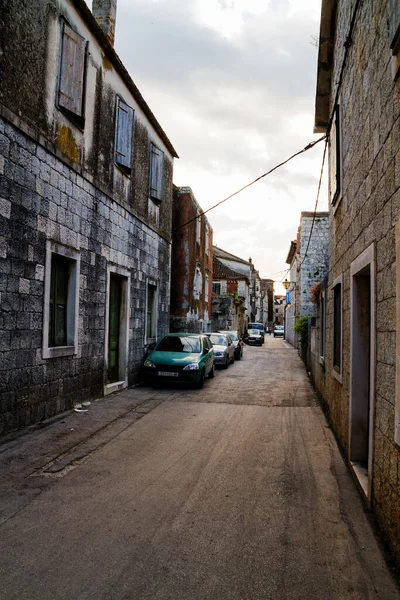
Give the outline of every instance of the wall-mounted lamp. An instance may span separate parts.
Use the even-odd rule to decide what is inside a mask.
[[[282,284],[283,286],[286,291],[288,290],[291,284],[291,282],[286,279],[282,282]]]

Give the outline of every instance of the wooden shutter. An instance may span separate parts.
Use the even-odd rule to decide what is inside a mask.
[[[85,40],[64,23],[62,34],[61,59],[58,92],[58,105],[79,116],[83,116],[83,101],[84,79],[85,57]]]
[[[390,0],[389,6],[390,14],[390,47],[393,51],[393,54],[397,54],[400,44],[400,4],[399,0]]]
[[[132,161],[132,141],[133,119],[134,112],[132,108],[127,105],[118,97],[117,102],[116,129],[116,139],[115,160],[118,164],[131,169]]]
[[[163,152],[156,147],[153,143],[151,146],[150,181],[150,193],[151,197],[158,200],[162,200],[163,186]]]

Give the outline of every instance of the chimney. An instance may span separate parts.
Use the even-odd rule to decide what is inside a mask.
[[[112,46],[114,46],[116,13],[117,7],[117,0],[93,0],[92,5],[92,12],[98,24],[101,28],[108,38]]]

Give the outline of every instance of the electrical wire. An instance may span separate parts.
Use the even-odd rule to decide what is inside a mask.
[[[283,166],[296,157],[301,154],[309,150],[319,143],[325,140],[327,136],[325,135],[315,141],[311,142],[301,150],[295,153],[284,161],[275,166],[271,169],[265,173],[261,175],[254,180],[244,186],[208,209],[204,211],[202,211],[193,218],[183,224],[173,231],[178,231],[192,222],[196,220],[200,217],[206,214],[232,198],[270,174],[279,168]]]
[[[344,44],[345,50],[342,65],[340,71],[340,75],[338,80],[337,87],[333,104],[333,109],[330,116],[326,131],[326,137],[323,155],[319,182],[318,187],[316,202],[313,215],[313,219],[309,237],[308,240],[306,251],[303,258],[300,262],[300,267],[306,259],[310,243],[316,217],[317,210],[324,167],[326,157],[327,147],[329,143],[329,139],[336,108],[338,102],[344,74],[344,72],[350,48],[352,44],[352,37],[355,26],[358,10],[361,4],[362,0],[357,0],[353,12],[348,34],[346,37]]]

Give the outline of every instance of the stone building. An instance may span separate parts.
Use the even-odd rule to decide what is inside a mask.
[[[172,332],[211,332],[211,310],[212,270],[212,239],[213,231],[210,224],[196,200],[190,187],[175,187],[174,192],[172,224],[173,228],[171,282],[171,307],[170,324]]]
[[[169,317],[173,159],[178,155],[113,49],[116,0],[93,2],[94,15],[83,0],[9,0],[1,16],[0,63],[1,80],[0,93],[0,330],[0,433],[27,425],[72,407],[78,401],[111,393],[133,383],[140,369],[146,346],[168,331]]]
[[[250,279],[248,275],[230,268],[214,255],[213,260],[212,306],[212,330],[236,330],[244,334],[249,318],[248,313],[250,304],[249,300],[250,296]]]
[[[274,319],[273,307],[274,303],[274,281],[271,279],[261,278],[261,291],[264,297],[264,321],[267,326],[272,327]]]
[[[274,312],[273,314],[274,316],[274,324],[279,325],[283,325],[284,323],[285,309],[285,296],[279,295],[275,295],[274,298],[273,308]]]
[[[299,344],[294,329],[294,325],[297,317],[316,317],[316,305],[312,298],[312,287],[318,285],[328,272],[328,253],[329,249],[328,238],[328,226],[329,212],[317,212],[314,219],[314,212],[302,212],[296,241],[292,241],[286,261],[290,266],[290,273],[289,302],[286,308],[285,317],[285,336],[287,341],[295,347]]]
[[[318,65],[315,123],[315,131],[329,133],[330,260],[327,292],[326,389],[327,408],[332,425],[362,495],[373,513],[400,564],[400,329],[400,106],[400,3],[395,0],[380,0],[365,2],[323,0]]]

